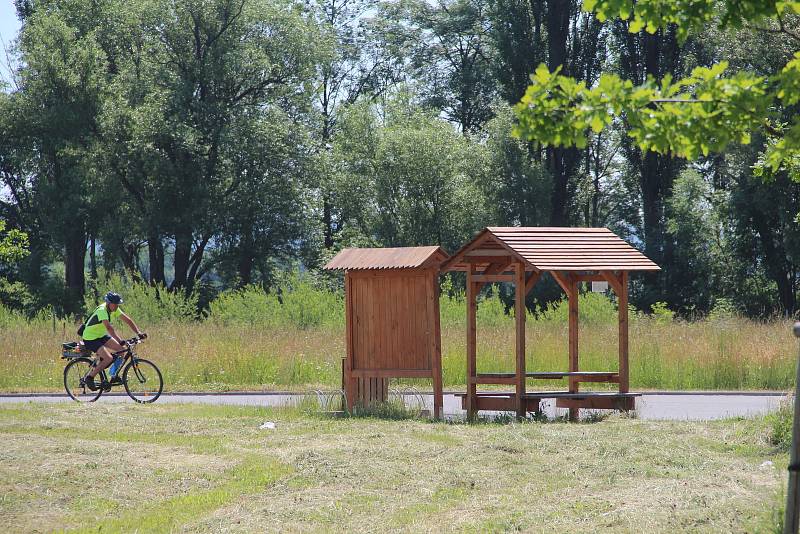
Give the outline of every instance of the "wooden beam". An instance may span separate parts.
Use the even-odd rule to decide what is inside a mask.
[[[479,375],[475,378],[471,379],[470,383],[479,384],[489,384],[496,385],[500,384],[507,385],[514,385],[518,382],[515,374],[509,374],[509,376],[504,376],[496,377]]]
[[[499,257],[494,260],[501,259],[502,261],[491,265],[482,273],[485,275],[492,275],[504,272],[511,266],[512,262],[511,258],[501,258]],[[478,283],[476,286],[476,294],[479,293],[485,284],[485,283]]]
[[[615,383],[619,383],[619,376],[617,372],[610,372],[589,371],[573,373],[567,372],[543,372],[526,372],[527,379],[556,380],[565,378],[574,377],[580,382],[592,382]],[[476,383],[482,383],[513,384],[515,379],[515,373],[478,373]],[[492,380],[497,380],[497,382],[489,382]],[[482,382],[482,380],[487,380],[487,382]]]
[[[551,275],[558,284],[567,295],[569,297],[571,290],[571,284],[569,280],[570,275],[565,273],[561,273],[557,271],[549,271]]]
[[[473,256],[465,257],[462,261],[466,264],[490,264],[498,262],[511,257],[509,254],[504,256]]]
[[[567,275],[565,282],[567,282],[569,288],[568,295],[569,321],[569,371],[575,373],[579,372],[578,347],[578,297],[577,284],[571,276]],[[573,375],[569,379],[569,393],[577,393],[579,389],[579,383]],[[579,412],[578,408],[569,408],[569,414],[570,420],[575,421],[579,419]]]
[[[618,293],[619,335],[619,391],[626,394],[629,390],[629,372],[628,319],[628,274],[626,270],[620,273],[619,283],[621,291]]]
[[[476,387],[473,381],[476,376],[476,343],[477,339],[476,324],[476,285],[474,281],[474,266],[471,266],[467,272],[467,288],[466,297],[467,303],[466,307],[467,317],[466,339],[467,357],[467,387],[466,408],[468,420],[473,420],[476,413]]]
[[[569,408],[570,411],[582,408],[597,409],[606,409],[626,411],[632,411],[635,407],[635,397],[587,397],[582,399],[576,399],[560,398],[556,399],[556,406],[560,408]]]
[[[503,249],[473,249],[466,253],[465,252],[465,257],[480,256],[510,256],[510,254],[507,250]]]
[[[609,284],[612,288],[619,299],[619,297],[622,291],[622,286],[620,280],[615,273],[608,271],[602,271],[600,273],[603,277]]]
[[[582,282],[605,281],[607,280],[602,274],[598,273],[596,274],[577,274],[573,276],[576,281]]]
[[[541,272],[533,272],[528,275],[525,285],[525,294],[527,295],[541,278]]]
[[[518,418],[524,418],[526,415],[525,389],[526,381],[525,327],[526,313],[525,297],[527,293],[526,290],[526,278],[525,265],[520,262],[516,264],[515,301],[516,337],[516,409]]]
[[[438,269],[433,269],[429,271],[429,276],[427,285],[428,289],[428,320],[432,322],[432,332],[429,333],[430,351],[431,351],[430,358],[432,373],[433,390],[434,418],[439,420],[443,415],[443,392],[442,377],[441,344],[439,299]]]
[[[354,343],[353,330],[354,326],[353,307],[353,285],[351,273],[347,270],[345,273],[345,294],[346,316],[346,357],[344,362],[342,387],[344,391],[347,411],[352,413],[357,395],[357,387],[356,378],[352,376],[352,372],[354,359]]]
[[[515,275],[491,274],[477,274],[472,277],[473,281],[478,282],[507,282],[512,283],[516,281]]]
[[[364,378],[432,378],[434,371],[427,369],[379,369],[353,369],[351,373],[353,377]]]

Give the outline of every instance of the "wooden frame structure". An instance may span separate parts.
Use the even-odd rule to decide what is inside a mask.
[[[628,272],[633,271],[654,271],[660,269],[655,263],[606,228],[526,227],[488,227],[442,265],[442,271],[465,271],[467,276],[466,291],[467,305],[467,392],[462,397],[462,405],[470,419],[480,410],[516,411],[519,417],[538,410],[542,399],[555,398],[557,407],[568,408],[571,419],[577,419],[581,408],[632,410],[637,394],[629,392],[628,307]],[[526,372],[525,322],[526,318],[525,297],[546,271],[552,276],[568,297],[569,317],[569,363],[567,372]],[[506,282],[515,284],[516,350],[516,368],[514,373],[478,373],[476,357],[476,318],[477,296],[483,285],[494,282]],[[581,371],[579,361],[578,312],[579,283],[605,280],[618,296],[618,340],[619,365],[617,371]],[[568,391],[526,391],[527,379],[559,379],[568,378]],[[601,382],[620,384],[618,392],[580,392],[580,383]],[[505,384],[515,386],[512,393],[477,392],[479,384]]]
[[[345,392],[348,410],[352,411],[356,404],[366,405],[387,400],[388,378],[432,378],[434,394],[434,417],[441,417],[443,407],[438,275],[441,263],[449,257],[439,246],[419,247],[358,249],[344,249],[323,268],[345,270],[346,326],[347,355],[343,362],[343,388]]]

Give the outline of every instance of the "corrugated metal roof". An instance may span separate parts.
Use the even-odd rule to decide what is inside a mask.
[[[472,256],[477,263],[488,264],[492,256],[513,255],[523,260],[530,269],[542,271],[599,271],[603,270],[626,271],[655,271],[661,268],[635,248],[606,228],[534,227],[488,227],[449,259],[442,268],[449,270],[462,270],[467,268],[466,258]]]
[[[329,270],[343,269],[348,270],[373,269],[393,269],[416,268],[431,265],[438,265],[449,257],[445,251],[437,246],[426,246],[422,247],[370,248],[349,248],[341,251],[323,268]]]

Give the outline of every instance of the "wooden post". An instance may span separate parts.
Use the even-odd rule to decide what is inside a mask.
[[[525,266],[522,262],[517,262],[516,267],[515,292],[516,343],[516,386],[517,418],[524,418],[526,415],[526,401],[525,397],[526,381],[525,327],[526,315],[525,297],[527,293],[526,289]]]
[[[476,344],[477,340],[476,323],[476,287],[472,277],[475,273],[473,265],[470,265],[467,271],[466,305],[467,317],[467,338],[466,342],[467,354],[467,396],[466,401],[468,421],[474,419],[477,410],[476,389]]]
[[[628,336],[629,332],[628,319],[628,271],[621,271],[619,278],[621,287],[618,296],[619,336],[618,344],[619,352],[619,389],[620,393],[625,393],[629,392],[629,351]]]
[[[797,477],[800,470],[800,419],[800,361],[796,368],[796,385],[792,433],[792,439],[790,451],[790,462],[788,468],[788,481],[787,498],[783,534],[797,534],[800,521],[800,478]],[[800,338],[800,322],[796,322],[793,327],[794,335]]]
[[[434,406],[433,415],[437,420],[443,416],[442,366],[441,359],[441,342],[439,304],[439,295],[438,270],[432,270],[429,272],[428,285],[428,317],[433,323],[429,337],[431,345],[430,347],[431,355],[430,360],[432,372],[433,390],[433,402]]]
[[[569,290],[568,295],[569,323],[569,372],[579,372],[578,345],[578,288],[577,283],[572,275],[568,273],[567,278]],[[570,377],[569,382],[569,393],[577,393],[579,389],[579,383],[576,377]],[[569,417],[571,421],[576,421],[579,417],[579,408],[569,408]]]
[[[346,350],[347,354],[343,371],[344,379],[343,387],[346,400],[346,407],[347,411],[352,413],[358,391],[357,384],[354,384],[354,380],[352,376],[352,372],[354,360],[354,344],[353,335],[354,321],[353,312],[352,280],[350,272],[346,270],[345,275],[346,320]]]

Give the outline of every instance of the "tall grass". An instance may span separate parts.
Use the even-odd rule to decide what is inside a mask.
[[[98,304],[102,302],[103,297],[107,292],[112,291],[122,294],[124,301],[121,307],[129,316],[134,317],[137,323],[150,324],[159,323],[164,321],[185,322],[195,319],[197,315],[198,294],[194,292],[187,294],[183,292],[169,292],[165,286],[152,286],[143,282],[124,278],[116,273],[108,275],[101,274],[98,280],[90,282],[90,288],[85,297],[85,311],[87,315],[93,311]]]
[[[293,276],[275,291],[267,293],[261,287],[249,286],[242,289],[223,293],[216,299],[210,303],[209,318],[213,323],[220,325],[256,325],[267,328],[291,327],[303,330],[314,327],[343,327],[345,321],[344,314],[343,295],[314,287],[309,279],[298,276]]]
[[[296,275],[270,293],[256,287],[223,293],[213,301],[206,317],[198,319],[173,294],[111,278],[101,292],[114,288],[125,296],[124,308],[151,336],[140,352],[156,361],[164,372],[169,390],[299,389],[339,387],[341,375],[341,359],[345,356],[343,294],[316,287],[310,280]],[[726,315],[719,319],[692,322],[676,321],[665,310],[654,317],[631,313],[630,334],[630,383],[633,389],[758,389],[785,390],[794,385],[795,345],[788,321],[758,322]],[[75,338],[72,321],[56,320],[48,310],[29,320],[0,306],[0,391],[60,390],[63,362],[59,358],[59,342]],[[588,294],[580,298],[580,367],[585,370],[614,370],[618,369],[616,311],[614,303],[602,295]],[[514,320],[498,297],[485,297],[478,305],[478,371],[483,372],[514,371]],[[526,321],[527,366],[530,371],[568,370],[566,305],[562,302]],[[462,297],[441,297],[443,380],[447,388],[465,387],[465,304]],[[530,381],[530,387],[566,387],[561,381]],[[423,380],[418,386],[429,388]]]

